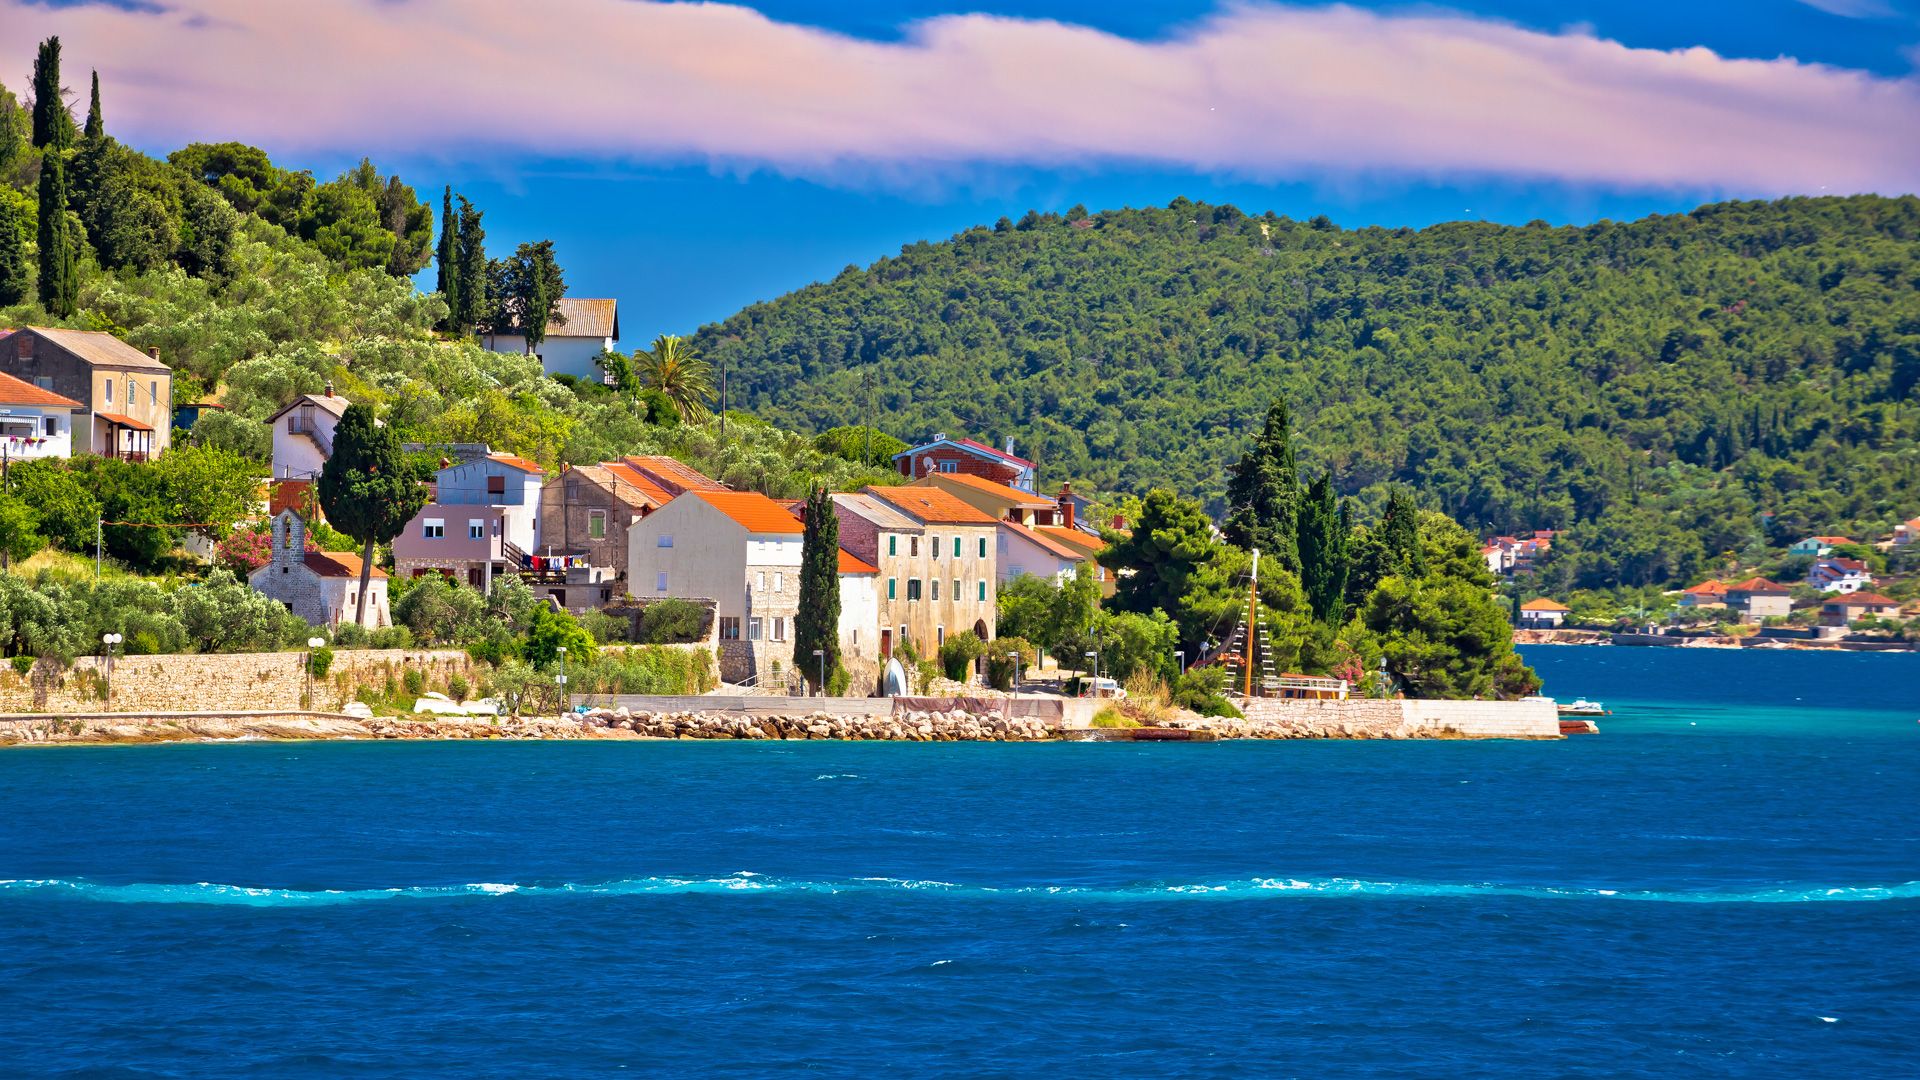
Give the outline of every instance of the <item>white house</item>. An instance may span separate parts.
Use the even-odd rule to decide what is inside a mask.
[[[1064,583],[1073,578],[1079,565],[1089,558],[1084,549],[1038,528],[1004,520],[997,523],[998,580],[1003,583],[1023,574]]]
[[[689,490],[629,526],[629,592],[639,599],[671,597],[714,601],[722,678],[735,683],[793,668],[792,625],[798,604],[804,526],[787,508],[757,492]]]
[[[841,548],[839,552],[839,568],[840,616],[838,626],[839,645],[843,657],[876,660],[880,658],[878,568]]]
[[[604,374],[594,362],[595,357],[614,348],[620,336],[616,299],[563,298],[554,306],[558,318],[549,323],[544,339],[533,351],[549,375],[564,374],[595,381],[603,379]],[[481,344],[490,351],[520,354],[528,352],[524,332],[511,331],[480,336]]]
[[[1568,607],[1550,599],[1544,598],[1538,598],[1522,603],[1520,609],[1520,627],[1536,629],[1548,629],[1560,627],[1571,611]]]
[[[541,546],[540,505],[543,470],[535,463],[508,454],[490,454],[444,465],[436,475],[434,495],[392,541],[396,573],[413,577],[439,573],[485,592],[497,576],[526,569]]]
[[[302,394],[270,417],[268,421],[272,428],[272,478],[277,481],[284,479],[315,480],[331,454],[335,429],[350,403],[333,393],[332,385],[328,385],[323,395]]]
[[[1904,549],[1916,543],[1920,543],[1920,516],[1896,525],[1891,542],[1891,546],[1896,549]]]
[[[1808,571],[1807,583],[1822,592],[1853,593],[1872,584],[1874,580],[1866,564],[1862,561],[1843,557],[1830,557],[1817,560]]]
[[[80,402],[0,372],[0,456],[10,460],[25,460],[71,457],[73,413],[86,410]]]
[[[391,626],[386,573],[377,567],[372,570],[364,605],[357,593],[362,564],[358,554],[306,551],[305,521],[295,510],[282,510],[272,518],[271,555],[270,562],[248,576],[251,588],[286,605],[291,612],[317,626],[332,626],[347,622],[374,628]]]
[[[1835,547],[1853,543],[1849,538],[1838,536],[1810,536],[1795,543],[1788,548],[1789,555],[1820,557],[1828,555]]]

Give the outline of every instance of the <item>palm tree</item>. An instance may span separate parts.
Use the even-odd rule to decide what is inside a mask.
[[[684,423],[704,420],[708,413],[707,403],[713,392],[710,365],[697,355],[684,338],[663,334],[655,340],[651,349],[634,356],[637,373],[645,386],[661,391],[673,404]]]

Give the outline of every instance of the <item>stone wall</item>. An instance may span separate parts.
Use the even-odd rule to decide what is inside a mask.
[[[298,709],[306,687],[304,651],[268,653],[120,656],[113,661],[110,702],[106,696],[105,662],[97,657],[80,657],[70,669],[58,669],[43,662],[24,677],[10,667],[0,669],[0,712],[74,714],[110,711],[131,713],[191,709],[216,711]],[[455,650],[336,650],[328,676],[315,681],[315,708],[336,709],[345,704],[362,684],[382,688],[389,677],[400,683],[409,668],[421,670],[430,689],[441,688],[452,674],[474,679],[473,665],[466,653]]]
[[[1266,729],[1276,737],[1439,738],[1559,738],[1558,713],[1551,702],[1353,699],[1342,701],[1259,699],[1243,706],[1247,725],[1255,729]],[[1219,722],[1225,730],[1234,726],[1229,722]]]

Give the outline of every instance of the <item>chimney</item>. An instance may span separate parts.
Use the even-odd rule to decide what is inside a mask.
[[[1014,452],[1014,439],[1011,435],[1005,438],[1004,447],[1004,451],[1007,455],[1012,456]]]
[[[1117,513],[1112,516],[1111,528],[1115,531],[1124,531],[1126,528],[1126,521],[1125,516]]]
[[[160,356],[159,348],[155,347],[149,347],[147,350],[147,354],[151,359],[158,360]]]
[[[1075,528],[1075,508],[1071,498],[1072,493],[1070,482],[1063,482],[1057,500],[1059,521],[1062,526],[1068,528]]]
[[[324,391],[324,396],[328,398],[334,397],[334,385],[330,380],[325,384]]]
[[[947,441],[947,435],[944,433],[936,433],[933,437],[934,442]]]

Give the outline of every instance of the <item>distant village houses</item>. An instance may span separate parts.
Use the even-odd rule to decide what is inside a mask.
[[[272,514],[288,508],[297,509],[307,520],[318,521],[324,519],[317,500],[317,481],[332,452],[334,431],[351,402],[335,394],[330,382],[322,394],[301,394],[267,419],[271,430],[271,477],[269,510]]]
[[[1836,556],[1817,560],[1808,570],[1807,583],[1821,592],[1854,593],[1873,583],[1874,579],[1867,564],[1860,560]]]
[[[1520,607],[1520,627],[1530,629],[1552,629],[1560,627],[1570,613],[1570,608],[1548,598],[1537,598],[1524,602]]]
[[[492,352],[535,355],[548,375],[566,375],[585,380],[602,381],[605,375],[594,362],[596,357],[615,348],[620,337],[616,300],[564,297],[555,304],[556,318],[548,324],[543,342],[529,350],[524,332],[517,329],[479,335],[482,346]]]
[[[147,461],[165,452],[170,444],[173,413],[173,381],[171,369],[160,361],[157,350],[142,351],[107,333],[30,326],[0,334],[0,372],[56,398],[72,402],[63,424],[55,414],[54,443],[40,445],[52,450],[63,433],[68,454],[82,452],[134,461]],[[48,398],[33,410],[19,412],[11,429],[23,433],[26,416],[39,424],[41,438],[47,438]]]
[[[1827,556],[1836,547],[1854,543],[1849,538],[1838,536],[1811,536],[1796,542],[1788,548],[1788,553],[1793,556],[1812,557]]]
[[[271,519],[271,553],[269,562],[248,576],[252,589],[285,605],[294,614],[317,626],[332,627],[344,623],[376,628],[392,625],[387,592],[388,575],[377,567],[372,569],[365,597],[358,594],[362,562],[359,554],[307,551],[306,522],[296,510],[285,509]]]

